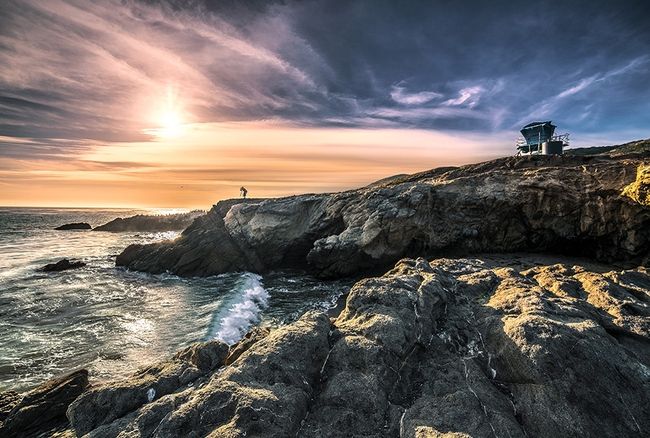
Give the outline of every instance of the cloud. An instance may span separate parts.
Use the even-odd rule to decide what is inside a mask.
[[[470,108],[475,107],[479,102],[482,94],[485,90],[480,86],[474,86],[461,89],[458,93],[458,97],[451,99],[446,100],[442,105],[452,106],[456,106],[465,105]]]
[[[390,95],[395,102],[405,105],[421,105],[431,101],[442,97],[442,94],[430,91],[424,91],[413,93],[408,93],[405,88],[405,87],[397,85],[393,85]]]
[[[580,92],[588,87],[592,84],[597,80],[597,76],[590,76],[592,77],[585,78],[581,80],[575,85],[563,91],[556,96],[556,99],[561,99],[575,94]]]
[[[624,81],[626,76],[637,74],[642,66],[650,61],[650,56],[642,55],[615,68],[610,66],[608,70],[583,78],[569,85],[559,93],[538,103],[533,111],[524,118],[519,119],[519,123],[523,123],[525,120],[538,118],[549,117],[560,112],[562,108],[569,105],[573,107],[572,118],[578,122],[583,122],[593,113],[600,100],[615,96],[615,91],[611,87],[613,83],[620,80]],[[580,99],[580,94],[589,96],[588,100]],[[635,93],[631,89],[629,93]]]
[[[239,2],[107,0],[99,3],[76,0],[9,0],[0,2],[0,133],[11,140],[0,140],[0,157],[60,157],[91,150],[102,144],[151,141],[160,123],[159,112],[171,87],[177,95],[177,109],[187,123],[203,123],[270,120],[299,126],[425,129],[466,133],[514,130],[531,117],[551,117],[571,129],[629,132],[631,128],[650,125],[650,94],[647,69],[650,35],[645,19],[650,13],[648,2],[632,0],[624,7],[603,0],[555,5],[539,20],[536,6],[499,2],[497,7],[480,2],[459,2],[443,6],[436,3],[399,5],[390,2],[264,1]],[[592,20],[577,22],[572,18],[588,4]],[[29,144],[19,148],[17,138],[29,139]]]

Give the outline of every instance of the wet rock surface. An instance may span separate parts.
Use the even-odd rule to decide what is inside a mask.
[[[50,380],[21,396],[11,391],[0,394],[0,436],[7,437],[18,437],[43,435],[50,436],[49,432],[63,427],[67,424],[66,411],[70,403],[74,401],[88,386],[88,372],[84,370],[79,370],[68,375]]]
[[[474,254],[484,252],[536,251],[588,256],[603,261],[628,261],[647,264],[650,248],[650,210],[646,201],[646,170],[650,153],[587,156],[546,156],[512,157],[455,168],[442,168],[414,175],[390,178],[362,189],[339,193],[261,200],[230,200],[221,202],[185,230],[179,239],[172,242],[130,246],[117,257],[117,264],[132,269],[156,273],[167,272],[188,276],[201,276],[241,270],[261,272],[284,267],[306,269],[323,277],[339,277],[386,269],[402,257]]]
[[[414,437],[565,436],[622,437],[643,436],[650,428],[650,317],[650,275],[644,267],[622,270],[584,260],[521,254],[453,259],[404,259],[383,276],[361,280],[351,289],[342,312],[335,320],[316,312],[307,313],[295,323],[269,331],[258,328],[240,343],[211,357],[203,372],[180,382],[181,366],[168,361],[127,381],[110,383],[91,389],[73,403],[67,413],[77,434],[95,437],[205,437]],[[175,383],[148,400],[146,391],[171,374]],[[115,409],[117,399],[138,401]],[[182,362],[188,354],[186,349],[175,357]]]
[[[58,272],[66,270],[81,268],[81,267],[86,266],[86,263],[79,261],[70,260],[66,259],[63,259],[55,263],[48,264],[39,269],[43,272]]]

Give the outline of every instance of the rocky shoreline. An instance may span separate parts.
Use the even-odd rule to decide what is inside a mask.
[[[650,301],[650,217],[648,169],[650,153],[625,149],[598,155],[551,157],[515,157],[385,179],[362,189],[339,193],[272,199],[224,200],[194,222],[173,242],[129,246],[117,259],[117,264],[135,270],[191,276],[245,270],[261,273],[283,267],[303,269],[324,277],[355,276],[359,279],[337,308],[327,313],[309,312],[295,322],[272,330],[256,328],[232,347],[218,341],[197,343],[120,381],[84,382],[84,371],[51,381],[22,396],[12,392],[0,394],[0,436],[183,437],[555,437],[559,436],[628,437],[646,435],[650,429]]]
[[[324,437],[370,436],[374,437],[505,436],[640,436],[650,429],[650,413],[646,410],[650,392],[650,274],[646,268],[615,270],[598,263],[552,256],[510,254],[454,259],[404,259],[383,276],[360,280],[350,290],[344,309],[336,319],[312,311],[294,323],[271,331],[258,330],[230,348],[218,341],[196,344],[121,381],[95,384],[67,407],[71,436],[114,437],[124,435],[142,437],[203,436]],[[10,420],[1,431],[7,436]]]

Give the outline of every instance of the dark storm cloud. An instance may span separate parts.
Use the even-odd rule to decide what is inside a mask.
[[[103,2],[26,0],[1,2],[0,9],[0,130],[0,156],[52,156],[55,149],[70,154],[95,142],[146,141],[145,129],[153,127],[150,116],[171,86],[194,123],[275,119],[306,126],[398,127],[471,132],[512,131],[533,118],[553,119],[565,130],[615,137],[643,131],[650,123],[650,34],[650,4],[646,1],[459,2],[455,1],[251,1]],[[15,142],[17,137],[29,138],[29,144]]]

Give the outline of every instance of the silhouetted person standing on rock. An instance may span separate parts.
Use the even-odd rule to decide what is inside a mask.
[[[240,189],[240,193],[241,197],[246,198],[246,196],[248,192],[246,188],[242,186]]]

